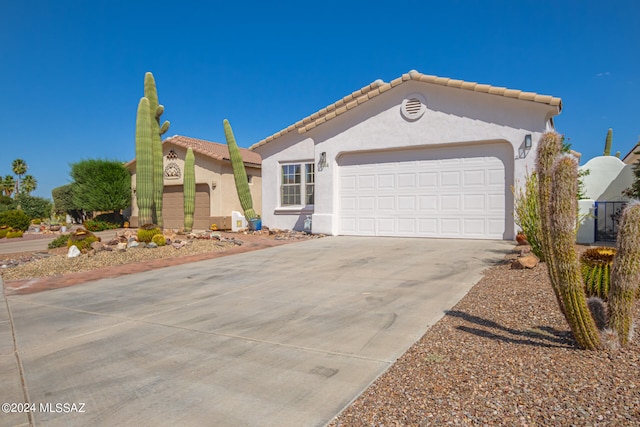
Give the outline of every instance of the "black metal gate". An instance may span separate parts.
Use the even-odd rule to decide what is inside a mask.
[[[621,201],[609,202],[595,201],[595,241],[616,241],[619,221],[623,210],[627,203]]]

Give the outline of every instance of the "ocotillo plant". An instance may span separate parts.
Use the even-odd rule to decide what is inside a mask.
[[[149,224],[153,222],[153,169],[151,119],[149,108],[149,100],[144,96],[140,101],[138,106],[136,124],[136,197],[139,213],[139,224]]]
[[[629,204],[623,212],[619,225],[617,243],[617,251],[612,270],[609,297],[609,326],[615,333],[621,346],[628,344],[632,340],[633,330],[632,307],[638,288],[640,280],[640,202],[634,201]]]
[[[579,346],[584,349],[596,349],[601,347],[599,332],[595,322],[587,305],[583,282],[580,272],[580,266],[575,249],[575,221],[577,209],[576,191],[578,178],[577,161],[572,155],[561,155],[554,163],[552,173],[553,186],[550,199],[549,211],[551,220],[549,230],[543,231],[548,233],[553,246],[554,261],[552,266],[547,265],[555,270],[553,274],[556,278],[558,289],[562,299],[566,319]]]
[[[195,157],[192,148],[190,147],[186,151],[184,170],[184,227],[185,231],[191,231],[194,223],[195,197]]]
[[[603,155],[604,156],[609,156],[611,155],[612,137],[612,130],[613,129],[609,128],[607,133]]]
[[[228,120],[224,119],[223,123],[225,135],[233,168],[234,177],[237,193],[244,213],[247,220],[258,218],[252,206],[252,199],[248,183],[244,162],[238,147],[231,127]]]
[[[149,99],[151,120],[150,121],[152,141],[153,169],[153,194],[154,206],[153,210],[155,222],[161,230],[163,227],[162,209],[164,180],[162,143],[161,136],[169,129],[169,123],[167,120],[160,128],[160,117],[164,110],[163,106],[159,104],[155,81],[152,73],[146,72],[144,82],[144,89],[145,97]]]

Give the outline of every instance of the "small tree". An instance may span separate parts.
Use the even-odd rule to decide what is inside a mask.
[[[25,175],[22,184],[21,193],[25,194],[29,194],[34,191],[37,187],[37,180],[31,175]]]
[[[71,164],[72,190],[72,196],[73,204],[76,209],[82,209],[86,211],[118,211],[130,206],[131,180],[129,172],[121,161],[90,159]]]

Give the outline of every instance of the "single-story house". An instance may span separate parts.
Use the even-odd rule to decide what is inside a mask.
[[[554,129],[553,117],[561,113],[562,101],[557,97],[428,75],[412,71],[388,83],[378,80],[253,145],[250,150],[261,154],[263,175],[262,216],[263,224],[275,228],[300,230],[310,223],[312,232],[334,235],[390,236],[491,239],[512,239],[515,235],[513,186],[523,184],[527,172],[535,168],[536,146],[543,132]]]
[[[163,200],[163,223],[165,229],[179,229],[184,227],[184,195],[183,191],[184,161],[187,150],[190,146],[194,152],[195,162],[196,197],[193,229],[209,229],[211,224],[215,224],[221,229],[230,229],[232,211],[242,211],[236,188],[227,145],[183,136],[176,135],[163,140],[164,193]],[[261,212],[261,159],[258,153],[241,148],[240,151],[244,160],[255,212]],[[132,203],[130,221],[131,226],[138,227],[138,209],[136,201],[136,164],[135,159],[126,164],[132,175]]]

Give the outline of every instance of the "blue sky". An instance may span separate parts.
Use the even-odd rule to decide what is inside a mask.
[[[1,177],[11,173],[11,160],[22,157],[39,183],[35,195],[50,198],[51,189],[69,182],[69,164],[91,157],[127,161],[134,157],[136,105],[143,94],[144,72],[153,71],[165,112],[163,119],[172,122],[167,136],[178,134],[224,143],[222,119],[229,118],[240,146],[247,147],[379,78],[389,81],[413,69],[425,73],[562,97],[564,108],[555,125],[583,155],[583,162],[602,153],[608,127],[614,129],[613,150],[625,155],[640,137],[640,1],[439,1],[381,2],[371,1],[277,2],[249,1],[239,2],[99,1],[36,0],[30,1],[0,1],[0,136],[2,143]]]

